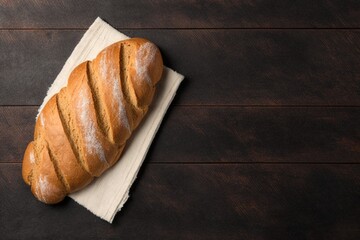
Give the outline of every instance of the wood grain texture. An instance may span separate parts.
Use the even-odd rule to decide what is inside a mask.
[[[153,163],[162,162],[219,162],[286,162],[303,162],[314,163],[318,162],[359,163],[360,159],[360,132],[358,126],[360,119],[360,108],[253,108],[231,107],[172,107],[168,112],[147,156],[146,160]],[[21,162],[26,145],[32,139],[34,122],[38,107],[0,107],[0,150],[1,162]]]
[[[353,0],[322,0],[318,1],[304,0],[289,1],[285,0],[279,0],[275,2],[270,0],[246,0],[228,1],[214,0],[210,1],[196,0],[164,1],[166,0],[147,1],[143,0],[137,1],[128,0],[124,1],[109,0],[105,1],[70,0],[54,1],[44,0],[17,1],[0,0],[0,28],[87,28],[98,15],[116,27],[121,28],[323,28],[360,27],[359,17],[360,7],[359,1]]]
[[[171,109],[154,142],[148,156],[149,162],[250,162],[283,162],[287,163],[300,162],[333,162],[344,163],[348,162],[359,163],[360,159],[360,131],[358,125],[360,118],[360,108],[270,108],[204,107],[176,107]]]
[[[0,162],[22,162],[23,156],[27,145],[33,138],[34,129],[35,123],[35,119],[37,112],[38,107],[0,107],[0,142],[5,143],[0,145]]]
[[[296,165],[261,164],[251,165],[196,165],[144,165],[132,190],[129,202],[111,225],[93,215],[69,199],[59,205],[47,206],[34,199],[28,188],[22,181],[20,174],[20,164],[1,164],[0,173],[0,223],[0,230],[3,239],[67,239],[71,238],[86,239],[234,239],[358,239],[360,235],[358,218],[360,210],[357,206],[360,199],[360,165]]]
[[[175,69],[186,76],[185,80],[180,89],[175,104],[180,105],[198,104],[207,105],[221,104],[238,105],[360,105],[360,99],[360,57],[360,31],[354,30],[323,31],[301,30],[195,30],[126,30],[124,34],[149,38],[161,48],[166,65]],[[83,31],[55,31],[1,31],[0,40],[0,63],[5,67],[0,77],[0,105],[40,105],[48,89],[83,33]]]
[[[353,239],[360,240],[360,163],[360,134],[358,125],[360,116],[360,0],[277,0],[202,1],[198,0],[165,1],[67,0],[56,1],[42,0],[0,0],[0,239]],[[27,143],[31,140],[36,112],[49,87],[85,31],[98,15],[129,36],[145,37],[156,43],[163,53],[165,64],[186,76],[153,143],[132,189],[130,199],[111,225],[98,218],[68,198],[57,206],[48,206],[36,201],[21,178],[21,159]]]
[[[48,89],[60,71],[65,62],[80,39],[82,33],[78,32],[76,33],[56,31],[27,31],[23,32],[13,31],[1,31],[0,38],[0,65],[2,66],[0,78],[0,105],[29,105],[40,104],[45,96]]]

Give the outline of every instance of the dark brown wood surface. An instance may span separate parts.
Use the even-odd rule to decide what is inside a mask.
[[[230,0],[226,1],[218,0],[205,1],[197,0],[180,0],[174,1],[158,0],[152,1],[140,0],[136,1],[130,0],[108,0],[104,1],[88,0],[60,0],[56,1],[42,0],[13,1],[7,0],[0,0],[0,12],[1,20],[0,27],[5,28],[87,28],[97,16],[108,19],[116,28],[306,28],[311,27],[322,28],[358,28],[360,24],[359,14],[360,10],[360,3],[356,0],[295,0],[291,1],[285,0]]]
[[[0,178],[2,202],[0,219],[4,224],[0,225],[3,238],[60,239],[78,238],[85,239],[241,239],[302,239],[306,238],[321,239],[355,239],[360,233],[358,217],[360,213],[360,209],[356,207],[360,200],[360,165],[346,164],[218,164],[146,164],[142,169],[138,179],[132,189],[130,199],[117,217],[112,225],[91,215],[88,211],[69,199],[56,206],[47,206],[34,199],[20,177],[20,164],[2,164],[0,171]]]
[[[256,0],[222,1],[95,1],[71,0],[51,1],[46,0],[14,1],[0,1],[0,239],[360,239],[360,28],[360,2],[353,0],[285,1]],[[48,206],[36,201],[21,178],[21,160],[26,145],[32,137],[36,113],[49,87],[82,35],[98,15],[127,35],[148,38],[157,44],[163,53],[165,64],[186,76],[167,114],[151,147],[138,177],[130,192],[131,197],[112,224],[108,224],[68,198],[59,205]]]
[[[208,29],[164,30],[154,29],[152,30],[123,30],[130,36],[139,36],[148,38],[157,43],[162,50],[166,64],[184,74],[186,78],[174,104],[189,105],[197,104],[206,105],[213,104],[254,105],[360,105],[360,85],[358,79],[360,75],[360,30],[272,30]],[[0,36],[0,61],[7,67],[3,69],[5,77],[0,83],[0,104],[9,105],[40,105],[48,88],[84,32],[84,30],[2,30]]]

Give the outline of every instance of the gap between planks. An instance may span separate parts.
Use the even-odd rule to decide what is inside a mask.
[[[138,27],[123,28],[119,27],[115,27],[118,31],[139,30],[251,30],[259,31],[264,30],[264,31],[275,30],[273,31],[281,30],[279,31],[286,30],[290,30],[288,31],[295,30],[293,31],[300,30],[307,30],[305,31],[312,30],[316,31],[319,30],[323,31],[342,30],[360,30],[360,27],[325,28],[318,28],[298,27],[292,28],[288,27],[280,28],[282,27],[276,28],[252,27],[247,28],[237,27],[210,27],[206,28],[202,27],[197,28],[185,27],[167,27],[161,28],[163,27],[151,28],[142,27],[136,28]],[[89,28],[81,27],[68,28],[60,27],[49,27],[43,28],[39,27],[39,28],[35,27],[21,28],[12,28],[6,27],[8,28],[0,28],[0,31],[85,31]]]
[[[194,108],[359,108],[360,106],[360,105],[319,105],[303,104],[305,105],[299,104],[294,105],[280,104],[269,104],[265,105],[261,104],[172,104],[171,106],[175,107]],[[0,105],[0,107],[40,107],[40,105],[8,105],[4,104],[6,105]]]
[[[148,162],[143,164],[154,165],[359,165],[360,163],[360,162]],[[22,162],[0,162],[0,166],[2,164],[6,165],[7,164],[11,165],[12,164],[16,165],[18,164],[22,164]]]

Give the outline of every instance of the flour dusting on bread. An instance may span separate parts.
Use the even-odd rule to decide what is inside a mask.
[[[46,194],[50,192],[50,185],[47,176],[41,175],[39,178],[39,180],[35,190],[37,196],[41,198],[42,201],[46,201]]]
[[[35,164],[35,160],[34,153],[32,150],[29,155],[29,159],[31,164]]]
[[[123,103],[124,102],[124,98],[123,93],[120,86],[120,77],[116,72],[116,67],[113,61],[107,61],[108,57],[108,52],[105,52],[102,56],[100,62],[102,79],[105,79],[106,83],[112,86],[112,93],[111,93],[113,97],[112,105],[111,107],[117,112],[118,116],[118,120],[120,124],[124,124],[124,125],[129,132],[131,132],[131,130],[127,114],[125,107]]]
[[[92,120],[89,115],[90,110],[89,108],[90,100],[91,98],[83,88],[81,88],[79,93],[80,99],[77,106],[81,111],[80,120],[84,130],[83,132],[85,141],[86,148],[88,149],[90,154],[96,154],[100,157],[98,158],[105,163],[107,162],[106,159],[105,155],[104,150],[97,138],[96,133],[95,123]]]
[[[135,65],[136,73],[139,77],[136,79],[141,79],[145,80],[151,87],[153,85],[152,82],[148,69],[150,64],[154,61],[157,52],[157,48],[153,43],[147,42],[145,44],[141,45],[141,46],[138,50],[135,59]]]

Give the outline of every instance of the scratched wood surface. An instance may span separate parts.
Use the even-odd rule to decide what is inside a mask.
[[[360,239],[360,128],[360,2],[354,0],[288,1],[284,0],[194,1],[97,1],[71,0],[51,1],[46,0],[12,1],[0,0],[0,239]],[[130,199],[111,225],[93,215],[70,199],[54,206],[47,206],[35,200],[21,178],[21,161],[25,146],[32,137],[36,112],[48,88],[84,32],[98,15],[126,34],[148,38],[157,44],[163,53],[165,64],[186,76],[151,147],[140,173],[130,193]]]

